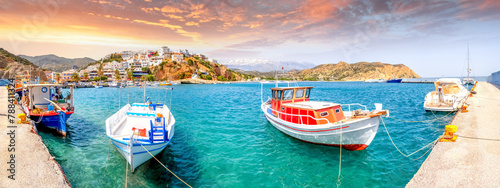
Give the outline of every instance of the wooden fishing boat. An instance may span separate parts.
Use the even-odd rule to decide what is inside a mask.
[[[435,87],[435,91],[429,92],[425,97],[425,101],[423,106],[426,111],[440,111],[449,112],[456,111],[462,107],[466,100],[469,95],[469,91],[461,83],[460,79],[452,78],[442,78],[434,82]]]
[[[348,111],[344,111],[340,104],[331,102],[311,101],[309,99],[312,87],[276,87],[271,89],[272,97],[267,101],[262,103],[261,108],[266,118],[275,128],[292,137],[307,142],[317,144],[341,147],[348,150],[363,150],[370,144],[376,135],[381,117],[390,115],[388,110],[382,110],[382,104],[376,104],[376,110],[368,111],[366,106],[358,104],[343,105],[348,108]],[[351,106],[365,107],[363,109],[351,110]]]
[[[173,115],[170,110],[166,105],[157,103],[152,103],[148,100],[144,103],[135,103],[126,105],[106,120],[106,135],[110,138],[112,143],[129,163],[133,172],[136,168],[150,159],[164,150],[174,135],[175,120]],[[170,90],[172,88],[166,88]]]
[[[69,87],[69,91],[62,92],[63,85],[59,84],[28,84],[24,86],[25,90],[23,92],[22,97],[20,102],[22,109],[27,116],[36,123],[37,126],[43,126],[48,128],[55,129],[63,136],[66,136],[66,122],[75,111],[73,95],[74,89],[74,85],[69,84],[65,87]]]

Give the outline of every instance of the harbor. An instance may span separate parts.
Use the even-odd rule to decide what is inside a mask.
[[[499,128],[500,117],[493,115],[496,112],[500,111],[500,86],[491,84],[486,82],[479,82],[475,90],[478,93],[470,97],[466,102],[468,105],[468,112],[458,112],[450,125],[456,125],[458,129],[456,133],[457,137],[456,142],[440,142],[436,144],[425,161],[406,187],[488,187],[496,185],[500,185],[500,176],[498,176],[498,172],[500,164],[500,147],[498,144],[500,141],[500,126]]]
[[[2,181],[0,181],[0,187],[38,187],[42,185],[46,187],[71,187],[63,171],[55,159],[50,153],[41,138],[31,124],[9,124],[7,113],[7,108],[1,108],[0,114],[2,114],[0,122],[0,134],[3,134],[0,138],[0,148],[1,152],[0,157],[2,171],[1,172]],[[8,106],[8,93],[6,87],[0,87],[0,105],[4,107]],[[16,106],[15,118],[22,111]],[[16,180],[6,179],[10,177]]]

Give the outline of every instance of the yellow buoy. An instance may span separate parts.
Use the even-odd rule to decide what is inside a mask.
[[[446,125],[445,127],[445,131],[441,139],[440,138],[440,142],[455,142],[457,138],[457,136],[453,134],[457,132],[457,126],[453,125]]]
[[[467,108],[469,107],[467,105],[463,105],[462,108],[462,113],[465,113],[469,111]]]

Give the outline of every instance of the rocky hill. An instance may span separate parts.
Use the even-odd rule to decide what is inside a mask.
[[[45,75],[41,69],[37,66],[33,64],[29,61],[21,57],[19,57],[7,51],[2,48],[0,48],[0,78],[4,79],[15,78],[15,75],[26,75],[31,72],[31,78],[34,78],[36,74],[36,76],[40,75],[42,81],[46,81],[47,79]]]
[[[371,63],[367,62],[361,62],[350,64],[342,61],[336,64],[325,64],[319,65],[311,69],[306,69],[295,73],[295,77],[299,79],[306,80],[321,80],[319,79],[328,80],[353,81],[362,81],[370,79],[375,79],[404,78],[419,78],[421,77],[412,70],[406,66],[402,64],[395,64],[395,65],[376,62]]]
[[[150,67],[150,71],[154,74],[156,80],[180,80],[184,79],[189,78],[195,73],[199,75],[201,79],[207,80],[218,81],[238,81],[253,78],[253,76],[241,73],[236,72],[230,69],[223,65],[202,60],[198,58],[194,57],[195,58],[187,58],[185,62],[180,63],[173,61],[167,61],[163,62],[159,65],[154,67]]]
[[[83,58],[75,58],[73,59],[61,57],[51,54],[50,55],[34,56],[19,55],[19,57],[24,58],[36,64],[40,63],[40,66],[43,68],[51,71],[60,72],[74,68],[76,65],[76,69],[87,66],[89,64],[94,62],[96,61],[92,59],[87,57]]]

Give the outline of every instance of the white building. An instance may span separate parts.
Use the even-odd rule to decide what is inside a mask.
[[[169,48],[167,46],[163,46],[159,49],[158,54],[161,56],[163,56],[171,52]]]
[[[182,63],[184,60],[183,54],[179,53],[173,53],[171,57],[172,57],[172,61],[175,61],[179,63]]]

